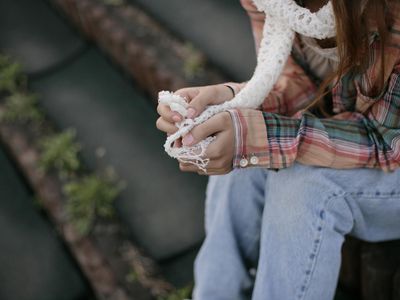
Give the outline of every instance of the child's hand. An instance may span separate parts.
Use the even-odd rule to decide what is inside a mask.
[[[212,85],[200,87],[192,87],[180,89],[174,93],[183,97],[186,98],[189,104],[188,113],[187,118],[195,118],[204,111],[207,106],[222,103],[231,99],[234,97],[233,93],[228,87],[223,84],[219,84],[217,85]],[[171,110],[168,105],[162,104],[160,103],[156,109],[160,116],[156,123],[158,129],[168,134],[172,134],[176,132],[177,128],[174,123],[182,121],[183,117],[178,113]]]

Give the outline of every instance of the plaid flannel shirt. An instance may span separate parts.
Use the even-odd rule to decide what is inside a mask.
[[[272,169],[286,168],[296,162],[310,165],[340,169],[353,168],[379,168],[385,171],[392,171],[400,165],[400,5],[393,2],[390,11],[394,18],[394,23],[390,30],[389,45],[386,50],[384,69],[381,64],[379,46],[379,39],[376,29],[372,26],[370,41],[372,60],[366,73],[351,77],[346,74],[332,90],[332,103],[334,115],[329,118],[320,118],[303,108],[315,98],[318,85],[308,74],[298,38],[295,39],[293,50],[278,81],[259,110],[245,109],[234,109],[230,111],[235,131],[235,151],[233,167],[257,166]],[[265,15],[257,10],[250,0],[241,0],[242,5],[246,10],[250,18],[257,50],[262,36],[263,23]],[[386,84],[383,92],[379,95],[371,95],[372,91],[369,82],[376,82],[383,68]],[[244,86],[246,82],[234,84],[237,93]]]

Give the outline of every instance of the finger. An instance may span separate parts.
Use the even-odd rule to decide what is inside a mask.
[[[187,88],[183,88],[176,91],[173,93],[187,99],[188,101],[189,102],[199,94],[200,90],[196,87],[191,87]]]
[[[209,166],[213,168],[220,168],[221,166],[217,164],[220,159],[224,156],[225,151],[227,151],[230,147],[234,147],[233,143],[232,146],[226,144],[226,139],[222,138],[225,136],[226,132],[220,132],[214,136],[216,136],[216,139],[211,143],[210,143],[205,152],[204,156],[210,158],[211,160]]]
[[[167,121],[162,118],[164,117],[159,117],[156,122],[156,125],[158,129],[162,131],[168,133],[166,134],[171,134],[175,133],[178,129],[177,127],[172,124],[174,123],[167,122]]]
[[[192,164],[185,163],[181,163],[180,162],[179,167],[182,172],[191,172],[196,173],[200,175],[210,175],[209,172],[208,168],[206,172],[200,169],[196,166]]]
[[[216,94],[215,87],[210,87],[206,89],[204,89],[195,97],[190,101],[187,113],[187,118],[192,118],[196,117],[202,113],[208,105],[215,104],[216,100],[216,98],[215,100]]]
[[[200,170],[199,169],[197,166],[193,165],[194,164],[180,162],[179,165],[180,170],[183,172],[195,172],[195,173]]]
[[[207,172],[201,171],[203,170],[198,170],[197,173],[198,175],[205,176],[213,175],[214,174],[210,174],[207,170]]]
[[[218,170],[220,169],[213,171],[215,170],[208,170],[207,168],[207,172],[201,171],[201,170],[197,172],[200,175],[207,176],[218,175],[222,175],[227,174],[231,171],[229,170]]]
[[[183,145],[188,146],[194,145],[208,137],[225,129],[229,127],[230,124],[227,122],[231,122],[231,118],[228,112],[223,112],[215,115],[205,122],[193,128],[189,133],[184,136],[182,141]]]
[[[185,163],[181,162],[179,165],[180,170],[184,172],[191,172],[196,173],[200,175],[220,175],[229,173],[232,170],[228,168],[215,168],[211,167],[211,164],[208,165],[206,171],[204,171],[200,169],[195,165],[189,163]]]
[[[182,147],[182,139],[180,138],[176,140],[175,139],[173,146],[174,148],[178,148]]]
[[[162,104],[160,103],[157,107],[157,111],[160,116],[165,120],[171,123],[179,122],[182,121],[183,118],[179,113],[172,111],[168,105]]]

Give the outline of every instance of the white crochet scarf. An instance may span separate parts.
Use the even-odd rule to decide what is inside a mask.
[[[210,106],[199,116],[193,120],[187,119],[175,125],[180,129],[175,133],[168,137],[164,145],[165,151],[172,157],[184,162],[192,163],[205,172],[209,160],[205,155],[206,148],[216,137],[209,137],[194,146],[173,147],[173,142],[184,136],[194,127],[204,122],[217,113],[234,108],[256,108],[260,106],[272,89],[281,73],[291,51],[294,38],[296,32],[309,37],[320,39],[329,38],[335,36],[336,32],[333,8],[330,1],[316,13],[311,13],[308,9],[301,7],[293,0],[253,0],[258,10],[265,12],[265,24],[263,30],[263,36],[258,53],[257,64],[253,76],[234,98],[222,104]],[[185,117],[188,104],[182,97],[166,91],[160,91],[158,102],[168,104],[172,110],[176,111]]]

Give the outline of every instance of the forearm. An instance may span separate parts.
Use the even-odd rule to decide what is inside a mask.
[[[400,134],[398,130],[380,127],[372,121],[359,113],[348,113],[346,120],[332,119],[320,119],[309,113],[305,113],[299,118],[291,118],[272,113],[238,109],[230,111],[234,123],[235,133],[235,144],[234,167],[243,167],[243,160],[248,160],[247,166],[255,166],[276,169],[286,168],[292,165],[295,161],[309,165],[341,169],[356,168],[379,168],[385,171],[390,171],[398,167],[400,163],[400,144],[393,142],[400,138]],[[257,157],[252,161],[257,161],[255,165],[251,165],[251,157]],[[385,131],[385,136],[379,133]],[[384,138],[390,136],[390,140]]]

